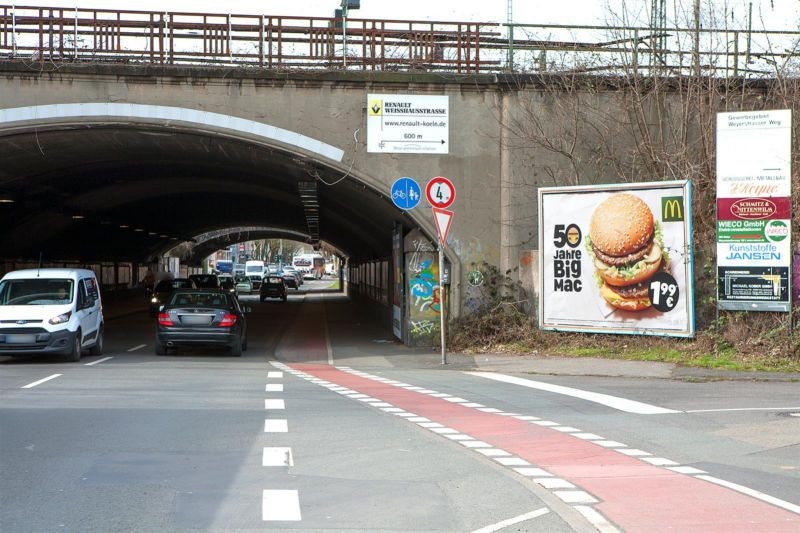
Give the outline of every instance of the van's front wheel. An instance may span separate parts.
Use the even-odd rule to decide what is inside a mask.
[[[101,326],[98,332],[98,336],[95,344],[89,349],[89,353],[94,356],[102,355],[103,351],[104,342],[103,337],[103,327]]]
[[[82,349],[81,344],[81,332],[79,328],[76,332],[73,338],[72,345],[72,351],[67,355],[67,359],[71,362],[76,362],[80,361]]]

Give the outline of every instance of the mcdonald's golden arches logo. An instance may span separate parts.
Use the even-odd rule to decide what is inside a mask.
[[[662,222],[684,221],[684,213],[683,196],[676,196],[674,197],[662,197],[661,201],[662,211]]]

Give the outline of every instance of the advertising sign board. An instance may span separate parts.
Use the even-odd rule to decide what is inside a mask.
[[[445,154],[449,153],[449,96],[443,95],[368,94],[367,143],[368,153],[398,153]]]
[[[778,311],[788,312],[791,307],[790,297],[791,233],[791,110],[768,111],[718,113],[717,118],[717,252],[718,308],[728,310]]]
[[[689,337],[694,335],[693,269],[691,223],[691,186],[688,180],[631,184],[539,188],[539,322],[542,329],[610,333],[644,334]]]

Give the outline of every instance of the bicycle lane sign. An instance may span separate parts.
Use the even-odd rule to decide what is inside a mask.
[[[421,198],[421,189],[417,182],[413,179],[408,177],[401,177],[394,182],[391,189],[391,198],[395,206],[403,210],[411,210],[417,206]]]

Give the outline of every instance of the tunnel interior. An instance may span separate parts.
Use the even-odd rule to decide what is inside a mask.
[[[0,244],[6,258],[42,258],[46,260],[113,261],[147,262],[204,233],[233,228],[261,227],[248,238],[288,238],[313,244],[326,242],[354,262],[391,256],[393,224],[413,225],[406,213],[396,208],[386,196],[347,174],[346,170],[285,149],[200,131],[136,124],[116,124],[41,128],[4,134],[0,149],[0,198],[8,200],[0,205]],[[197,259],[236,239],[232,237],[198,246]]]

